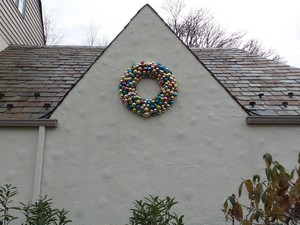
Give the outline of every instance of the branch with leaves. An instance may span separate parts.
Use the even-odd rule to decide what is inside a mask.
[[[67,218],[67,214],[70,212],[63,209],[60,210],[52,207],[52,199],[47,198],[47,196],[41,197],[34,203],[27,203],[29,204],[20,203],[21,207],[12,206],[14,196],[18,194],[17,188],[9,184],[4,185],[0,187],[0,225],[8,225],[14,220],[20,219],[14,215],[19,211],[25,216],[25,222],[21,225],[64,225],[72,221]]]
[[[150,198],[145,198],[145,200],[137,200],[134,202],[135,208],[131,210],[133,214],[130,218],[130,224],[133,225],[184,225],[183,220],[183,215],[177,217],[177,214],[170,212],[171,208],[177,203],[174,198],[167,197],[164,199],[160,199],[158,196],[154,197],[150,195]]]
[[[17,188],[7,184],[3,186],[0,186],[0,225],[7,225],[12,221],[16,219],[17,219],[17,217],[12,215],[11,212],[11,211],[16,210],[20,209],[19,208],[11,206],[12,200],[12,199],[17,193]]]
[[[224,212],[226,221],[230,219],[234,225],[236,220],[240,224],[245,225],[262,224],[271,225],[278,224],[295,225],[299,223],[300,215],[300,166],[292,170],[291,173],[287,173],[285,168],[277,161],[272,161],[272,157],[268,152],[262,156],[265,162],[265,173],[266,179],[262,181],[260,175],[254,175],[252,179],[243,180],[239,186],[237,196],[233,194],[227,198],[224,204],[223,212]],[[241,203],[241,201],[244,188],[246,192],[248,204]],[[300,152],[298,158],[298,162],[300,165]]]

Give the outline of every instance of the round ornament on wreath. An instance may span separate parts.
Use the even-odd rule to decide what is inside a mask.
[[[127,108],[138,115],[142,116],[146,118],[153,117],[165,112],[174,104],[174,101],[178,94],[177,82],[172,73],[167,67],[163,65],[159,62],[143,62],[132,64],[131,68],[127,69],[122,78],[119,85],[119,91],[122,101]],[[155,97],[151,98],[144,98],[138,94],[136,89],[139,81],[145,78],[155,79],[160,87],[160,91]]]

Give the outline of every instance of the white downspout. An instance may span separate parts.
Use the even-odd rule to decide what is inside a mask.
[[[37,147],[36,162],[34,179],[33,190],[32,203],[33,203],[38,199],[39,199],[41,192],[42,173],[43,167],[44,150],[45,138],[45,130],[46,132],[45,126],[39,126],[38,138]]]

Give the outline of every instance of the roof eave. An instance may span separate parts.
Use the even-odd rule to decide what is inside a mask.
[[[41,126],[50,127],[57,127],[58,122],[57,119],[18,119],[0,119],[0,127],[37,127]]]
[[[246,119],[247,124],[300,124],[300,116],[248,116]]]

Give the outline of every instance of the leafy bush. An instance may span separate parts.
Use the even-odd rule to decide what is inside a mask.
[[[52,199],[48,199],[47,196],[41,198],[34,203],[27,203],[29,204],[20,203],[22,207],[15,207],[11,206],[13,202],[12,198],[18,193],[17,188],[11,185],[10,183],[0,187],[0,225],[8,225],[12,221],[19,218],[13,215],[19,210],[25,217],[25,222],[20,222],[20,224],[25,225],[64,225],[72,221],[67,218],[68,211],[64,209],[60,210],[52,207]]]
[[[170,212],[171,208],[178,202],[175,202],[175,198],[166,197],[165,199],[159,199],[159,196],[154,197],[150,195],[150,198],[145,198],[145,201],[141,200],[137,200],[134,202],[135,208],[131,210],[133,214],[129,221],[131,225],[184,225],[183,220],[183,215],[178,217],[175,213]]]
[[[18,218],[10,214],[11,211],[15,210],[19,210],[19,208],[11,206],[12,200],[12,199],[17,193],[17,188],[10,185],[3,185],[5,186],[0,186],[0,225],[6,225],[10,223],[12,221]]]
[[[244,179],[239,186],[237,196],[233,194],[227,198],[224,204],[223,213],[224,211],[226,222],[229,218],[233,223],[236,221],[243,225],[262,224],[272,225],[287,224],[295,224],[299,223],[300,215],[300,166],[292,170],[291,173],[287,173],[285,168],[278,162],[272,160],[272,156],[268,153],[262,155],[265,162],[265,173],[266,179],[262,181],[259,175],[254,175],[252,179]],[[240,198],[242,195],[243,189],[246,189],[247,200],[248,204],[243,204]],[[300,165],[300,152],[298,158],[298,162]]]

